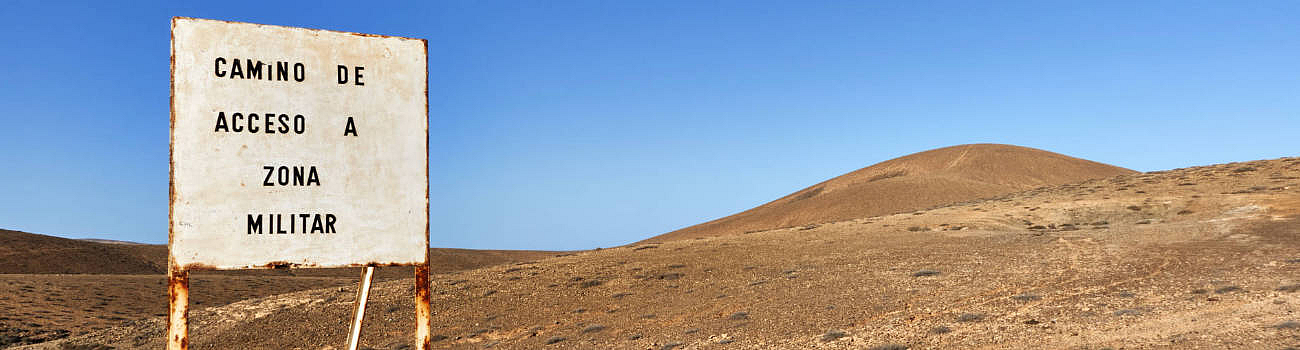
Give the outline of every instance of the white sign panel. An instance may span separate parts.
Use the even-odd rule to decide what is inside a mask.
[[[426,263],[428,240],[427,45],[425,40],[176,17],[172,26],[172,80],[170,250],[174,265],[184,269],[233,269],[277,266],[330,267],[369,265],[413,265]]]

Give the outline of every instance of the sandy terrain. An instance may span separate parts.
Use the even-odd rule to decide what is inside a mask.
[[[159,266],[165,266],[166,246],[133,244],[118,242],[90,242],[12,231],[0,230],[0,238],[8,254],[0,258],[25,263],[4,265],[6,269],[0,275],[0,348],[22,344],[36,343],[79,335],[144,319],[165,316],[167,310],[166,277],[162,272],[152,272]],[[213,271],[196,271],[191,277],[192,307],[199,308],[224,305],[238,301],[305,290],[355,286],[361,274],[361,268],[331,269]],[[429,250],[434,273],[445,273],[488,266],[554,257],[557,252],[448,249],[439,248]],[[413,270],[409,268],[377,268],[376,281],[411,278]]]
[[[436,347],[460,349],[1057,349],[1281,349],[1300,346],[1300,197],[1300,157],[1115,176],[1036,189],[911,212],[728,235],[640,244],[437,274],[433,279]],[[343,346],[355,288],[351,283],[197,308],[191,314],[193,349],[337,349]],[[412,279],[395,279],[376,284],[370,301],[362,345],[376,349],[409,349],[413,331]],[[29,347],[39,349],[82,348],[161,348],[165,323],[161,317],[146,317],[115,327]]]

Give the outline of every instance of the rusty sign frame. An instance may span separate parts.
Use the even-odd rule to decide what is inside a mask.
[[[192,264],[184,266],[178,265],[172,251],[172,246],[176,222],[174,213],[176,198],[175,179],[176,73],[176,50],[175,31],[178,21],[185,20],[211,21],[235,24],[252,24],[273,27],[299,29],[317,32],[338,33],[363,37],[391,38],[417,40],[423,42],[425,62],[423,78],[424,112],[426,124],[428,120],[428,42],[424,39],[308,28],[281,26],[177,16],[171,18],[169,68],[169,191],[168,224],[169,231],[167,276],[168,282],[169,308],[166,345],[167,350],[187,350],[189,345],[188,322],[190,282],[189,272],[196,270],[219,270],[215,267]],[[364,267],[361,288],[368,287],[374,268],[381,266],[414,266],[416,326],[415,337],[417,350],[431,349],[431,295],[430,262],[428,254],[429,220],[429,189],[427,185],[429,177],[428,143],[429,135],[427,125],[425,131],[424,175],[426,184],[425,201],[424,264],[379,263],[353,264],[345,266],[315,266],[287,263],[272,263],[261,266],[254,266],[242,269],[268,269],[290,267],[310,268],[317,267]],[[362,294],[359,289],[357,313],[354,317],[358,326],[363,315],[365,300],[361,299]]]

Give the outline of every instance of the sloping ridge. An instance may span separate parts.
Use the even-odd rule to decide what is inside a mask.
[[[0,229],[0,273],[75,274],[160,274],[165,273],[166,246],[109,244]]]
[[[1133,173],[1132,170],[1027,147],[997,144],[969,144],[930,150],[889,160],[839,176],[746,211],[651,238],[642,242],[657,242],[727,235],[914,211],[947,204],[995,196],[1040,187]]]
[[[165,274],[168,252],[167,245],[146,244],[109,240],[71,239],[47,235],[0,229],[0,274],[112,274],[157,275]],[[432,273],[447,273],[494,265],[536,260],[554,256],[563,252],[511,250],[486,250],[447,248],[428,248]],[[357,268],[316,268],[312,269],[297,269],[203,271],[200,273],[249,276],[357,277]],[[411,277],[411,267],[379,269],[375,277],[382,279]]]

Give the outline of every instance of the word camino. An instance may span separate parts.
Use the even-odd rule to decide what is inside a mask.
[[[214,61],[214,75],[220,78],[261,80],[280,81],[287,81],[291,79],[296,82],[304,82],[306,75],[306,69],[304,64],[299,62],[292,62],[278,61],[270,63],[265,63],[259,60],[248,59],[242,60],[235,58],[216,57]]]

